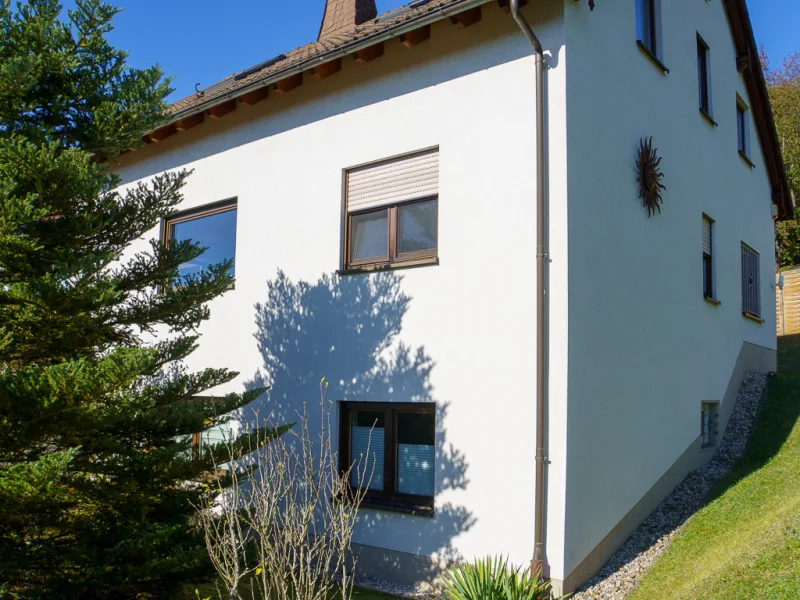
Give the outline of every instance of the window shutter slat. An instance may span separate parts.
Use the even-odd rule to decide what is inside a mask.
[[[437,149],[354,169],[348,172],[347,183],[347,197],[348,213],[376,208],[391,204],[437,195],[439,191],[439,153]]]
[[[704,217],[703,220],[703,252],[708,255],[712,255],[712,223],[708,218]]]

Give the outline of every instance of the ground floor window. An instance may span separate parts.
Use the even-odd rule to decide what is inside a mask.
[[[368,488],[364,505],[381,507],[419,514],[432,514],[435,476],[435,405],[431,403],[386,403],[342,402],[340,406],[340,467],[343,472],[353,465],[350,475],[350,485]]]

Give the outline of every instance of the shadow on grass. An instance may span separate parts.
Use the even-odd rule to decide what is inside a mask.
[[[744,456],[714,487],[706,500],[705,505],[714,501],[752,473],[760,469],[776,456],[791,435],[800,417],[800,335],[778,337],[778,373],[770,379],[768,392],[757,423]]]

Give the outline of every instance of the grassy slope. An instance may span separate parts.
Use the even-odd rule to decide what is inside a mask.
[[[800,338],[782,338],[779,343],[779,374],[772,380],[760,421],[746,456],[717,487],[708,504],[692,518],[665,554],[644,578],[629,600],[668,599],[698,600],[752,598],[763,600],[800,599],[800,422]]]

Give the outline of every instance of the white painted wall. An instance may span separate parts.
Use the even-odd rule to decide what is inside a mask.
[[[699,436],[700,403],[704,400],[721,400],[743,341],[775,349],[775,321],[773,231],[769,182],[756,131],[752,129],[754,169],[738,156],[735,110],[737,93],[747,99],[744,81],[736,71],[734,47],[722,1],[689,0],[662,1],[665,76],[636,45],[635,0],[599,2],[592,13],[584,3],[565,2],[567,61],[569,228],[569,389],[568,462],[564,574],[569,574]],[[651,136],[663,160],[666,190],[662,214],[648,218],[637,197],[635,151],[642,136]],[[740,245],[742,239],[761,253],[761,300],[763,325],[743,318],[741,313]],[[716,220],[716,268],[719,308],[705,302],[702,295],[701,216],[704,212]],[[720,126],[712,127],[698,112],[696,33],[711,46],[713,116]]]
[[[446,413],[438,425],[436,518],[431,519],[365,510],[356,537],[360,543],[423,555],[470,558],[493,553],[507,555],[521,565],[530,560],[533,546],[533,495],[535,411],[535,176],[534,66],[530,48],[510,17],[493,4],[484,7],[483,21],[463,31],[446,22],[435,24],[430,41],[408,51],[397,40],[387,44],[385,57],[363,66],[345,59],[342,72],[322,82],[307,76],[303,87],[232,114],[123,157],[118,170],[128,184],[178,166],[195,169],[185,190],[185,209],[237,196],[238,200],[236,288],[211,304],[212,319],[202,327],[201,347],[191,358],[190,367],[230,367],[242,373],[233,390],[264,373],[264,361],[256,346],[256,304],[268,302],[267,284],[282,270],[291,283],[308,282],[311,291],[302,296],[314,308],[297,317],[298,333],[279,319],[268,335],[286,334],[284,349],[275,350],[289,366],[275,382],[269,406],[286,412],[303,400],[314,402],[322,375],[332,382],[328,399],[370,401],[433,399]],[[415,363],[385,381],[364,382],[363,362],[352,358],[369,332],[358,334],[359,326],[380,326],[381,315],[364,315],[355,297],[372,277],[346,277],[334,285],[341,296],[332,300],[317,281],[339,268],[342,170],[347,167],[435,145],[440,146],[439,266],[397,272],[401,290],[409,299],[400,332],[384,355],[403,345],[428,357],[432,363]],[[554,340],[566,339],[566,176],[565,73],[561,3],[550,0],[525,9],[553,58],[549,75],[551,171],[552,333]],[[550,490],[551,548],[563,548],[566,401],[551,409],[550,423],[561,439],[551,444]],[[566,344],[557,344],[551,357],[551,394],[566,399]]]

